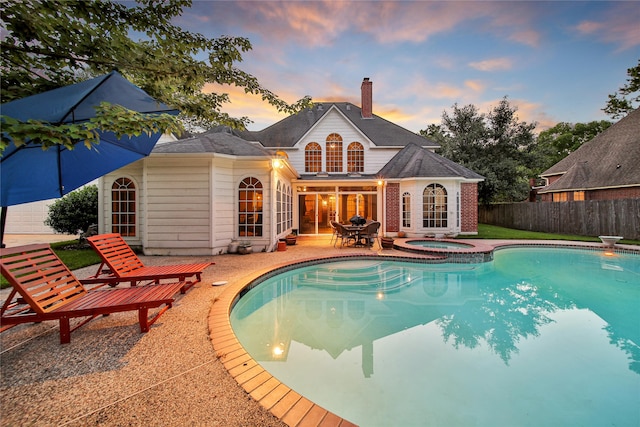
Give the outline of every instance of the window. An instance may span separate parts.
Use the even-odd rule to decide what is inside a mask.
[[[347,151],[347,173],[359,173],[364,172],[364,150],[362,144],[358,142],[353,142],[348,145]]]
[[[283,217],[285,213],[284,211],[282,185],[280,181],[278,181],[277,185],[276,198],[277,196],[276,203],[276,214],[277,234],[282,233],[283,229]]]
[[[555,202],[564,202],[568,201],[568,193],[564,192],[562,193],[552,193],[552,201]]]
[[[111,204],[112,232],[121,234],[123,236],[136,236],[136,191],[134,182],[127,178],[122,177],[114,181],[111,193],[112,199]]]
[[[291,187],[287,186],[279,181],[278,180],[276,196],[276,215],[277,233],[279,234],[292,226],[292,202]]]
[[[305,148],[305,172],[310,173],[314,173],[321,172],[322,168],[322,149],[320,145],[315,142],[310,142]]]
[[[342,150],[342,137],[336,133],[332,133],[327,137],[326,142],[326,154],[327,172],[342,172],[343,170],[342,161],[343,157]]]
[[[238,235],[241,237],[262,236],[263,228],[263,187],[260,181],[256,178],[252,177],[247,177],[239,184],[239,207],[238,211],[239,217],[239,230]]]
[[[402,197],[402,227],[411,227],[411,196],[409,192],[405,192]]]
[[[293,224],[292,220],[293,218],[293,207],[292,190],[290,186],[287,186],[286,197],[287,195],[287,215],[286,219],[287,221],[286,226],[287,228],[291,228]]]
[[[423,190],[423,227],[428,228],[436,228],[447,227],[447,193],[444,187],[439,184],[430,184]]]
[[[585,199],[585,192],[583,191],[577,191],[573,192],[573,200],[576,201],[584,201]]]

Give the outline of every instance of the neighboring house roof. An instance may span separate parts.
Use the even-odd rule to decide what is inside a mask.
[[[479,174],[416,144],[410,143],[400,151],[379,171],[378,175],[388,179],[395,179],[417,177],[432,177],[436,178],[453,177],[462,177],[468,179],[473,179],[482,180],[485,178]]]
[[[563,175],[550,185],[539,190],[539,193],[632,186],[640,185],[640,128],[640,109],[636,109],[603,132],[584,144],[572,153],[541,174],[542,178]]]
[[[251,141],[260,141],[265,147],[274,148],[281,148],[294,147],[307,132],[333,107],[339,111],[374,144],[379,147],[390,146],[397,146],[401,147],[411,143],[435,149],[440,147],[437,143],[373,114],[372,118],[362,118],[362,110],[353,104],[346,102],[337,102],[333,103],[317,103],[311,108],[307,108],[296,114],[288,117],[260,131],[250,131],[238,132],[239,136]]]
[[[213,153],[237,156],[260,156],[271,157],[272,153],[256,144],[251,143],[235,135],[227,128],[222,127],[218,127],[194,137],[173,142],[169,142],[157,145],[152,152],[152,154],[163,153]]]

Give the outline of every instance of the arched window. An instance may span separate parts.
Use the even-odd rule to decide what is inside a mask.
[[[305,172],[310,173],[316,173],[322,171],[322,149],[320,145],[316,142],[312,142],[307,144],[305,148]]]
[[[136,236],[136,189],[133,181],[124,177],[122,177],[115,180],[112,185],[111,196],[111,214],[112,232],[121,234],[123,236]]]
[[[447,227],[447,193],[445,189],[441,184],[429,184],[424,190],[423,195],[423,227],[428,228],[436,228]]]
[[[283,190],[282,185],[279,180],[277,183],[276,198],[277,196],[276,203],[276,214],[277,234],[280,234],[283,230],[283,218],[286,213],[284,208],[285,208],[283,201]]]
[[[402,226],[407,228],[411,227],[411,196],[409,192],[405,192],[402,197]]]
[[[287,221],[286,226],[287,228],[291,228],[293,224],[292,220],[293,216],[293,211],[292,206],[293,208],[292,190],[290,186],[287,186],[287,192],[286,190],[287,200]]]
[[[342,146],[342,137],[336,133],[332,133],[327,137],[326,142],[326,154],[327,172],[343,172],[343,167],[342,163],[343,159]]]
[[[361,143],[357,142],[353,142],[348,145],[347,151],[347,173],[359,173],[364,172],[364,149]]]
[[[239,228],[238,236],[245,237],[258,236],[262,236],[263,230],[263,187],[261,182],[257,178],[249,177],[240,182],[238,198],[239,204],[238,208]]]

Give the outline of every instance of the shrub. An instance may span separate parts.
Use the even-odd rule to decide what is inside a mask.
[[[91,185],[72,192],[54,202],[49,208],[48,218],[43,222],[52,228],[57,232],[67,234],[78,234],[86,230],[89,226],[98,222],[98,189],[96,185]]]

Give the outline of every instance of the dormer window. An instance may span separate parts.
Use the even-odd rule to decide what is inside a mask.
[[[327,137],[326,142],[326,154],[327,172],[332,173],[338,172],[338,173],[343,171],[342,137],[336,133],[332,133]]]
[[[321,145],[315,142],[311,142],[305,146],[305,172],[310,173],[316,173],[322,171],[322,150]]]
[[[348,145],[347,151],[347,173],[360,173],[364,172],[364,149],[362,144],[358,142],[353,142]]]

